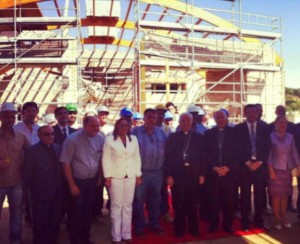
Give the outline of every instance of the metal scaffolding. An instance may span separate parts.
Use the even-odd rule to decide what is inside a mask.
[[[139,103],[142,109],[149,105],[171,101],[178,105],[182,113],[189,104],[209,105],[215,110],[222,107],[229,110],[232,118],[239,121],[243,118],[243,106],[248,103],[262,103],[268,118],[272,119],[275,107],[278,103],[284,103],[284,91],[282,53],[281,48],[281,18],[245,13],[241,12],[241,2],[232,4],[232,10],[203,9],[199,5],[199,1],[189,0],[185,1],[149,0],[141,0],[136,3],[136,21],[139,34],[136,43],[136,49],[138,61],[140,92]]]
[[[95,109],[101,104],[107,105],[112,112],[110,119],[114,121],[120,108],[126,106],[131,107],[135,110],[142,110],[146,107],[173,101],[183,113],[189,104],[209,105],[214,109],[224,107],[230,111],[232,118],[239,120],[243,117],[242,108],[247,102],[262,103],[268,120],[272,119],[274,108],[278,103],[284,103],[284,86],[281,44],[281,18],[246,13],[242,12],[241,1],[231,1],[229,10],[200,7],[201,1],[187,0],[29,0],[0,1],[0,102],[9,101],[21,104],[27,101],[34,101],[40,104],[40,110],[44,113],[52,112],[55,106],[72,102],[77,103],[82,113],[91,109]]]

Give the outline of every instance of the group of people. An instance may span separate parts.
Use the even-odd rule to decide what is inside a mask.
[[[84,115],[82,128],[73,128],[76,122],[77,107],[73,104],[57,107],[54,112],[55,123],[38,126],[36,122],[39,106],[33,102],[27,102],[22,107],[22,121],[16,124],[17,109],[13,103],[2,103],[0,110],[0,206],[2,211],[4,199],[8,198],[10,213],[10,243],[21,243],[21,226],[23,213],[28,221],[32,221],[33,244],[56,243],[60,229],[60,223],[65,219],[71,244],[91,244],[90,231],[93,216],[101,216],[104,186],[108,189],[110,201],[111,231],[113,243],[132,242],[132,232],[138,237],[144,236],[146,227],[158,235],[164,234],[159,221],[161,215],[174,224],[174,233],[176,237],[182,237],[187,229],[192,236],[200,236],[198,222],[199,214],[207,216],[210,225],[209,231],[214,232],[218,230],[221,213],[223,231],[231,234],[234,212],[239,207],[241,211],[241,226],[244,231],[248,231],[250,227],[251,197],[251,186],[254,190],[254,216],[253,223],[259,228],[269,229],[264,223],[263,212],[269,198],[274,214],[274,227],[278,230],[292,227],[286,217],[286,210],[292,194],[292,169],[296,168],[298,176],[300,172],[299,152],[300,148],[300,125],[291,124],[286,118],[284,105],[276,107],[276,121],[269,125],[261,119],[262,109],[261,104],[247,104],[244,109],[245,121],[235,126],[229,123],[229,115],[227,110],[221,109],[214,112],[213,119],[206,116],[209,112],[207,108],[203,108],[193,105],[188,107],[186,112],[179,116],[173,103],[159,104],[153,108],[148,108],[141,114],[132,112],[127,106],[120,111],[120,117],[113,126],[108,124],[109,109],[105,106],[100,106],[97,111],[89,111]],[[169,215],[168,187],[171,189],[174,220]],[[300,197],[297,204],[300,211]],[[148,221],[146,221],[145,211],[147,211]]]

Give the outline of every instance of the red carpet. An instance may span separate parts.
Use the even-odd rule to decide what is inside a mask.
[[[165,234],[162,236],[155,234],[148,229],[145,230],[145,236],[142,238],[133,236],[134,244],[171,244],[188,242],[204,240],[208,240],[217,239],[230,236],[239,236],[255,234],[263,233],[264,231],[260,229],[252,229],[250,228],[249,232],[243,232],[241,229],[241,225],[239,219],[234,219],[233,225],[232,227],[233,233],[229,234],[222,230],[221,224],[219,224],[219,229],[214,233],[209,233],[208,231],[209,223],[204,221],[199,221],[200,237],[195,237],[189,234],[187,230],[184,236],[182,238],[178,238],[174,237],[174,233],[173,224],[169,224],[162,220],[160,222],[161,227],[165,230]],[[169,196],[168,203],[169,201],[170,211],[171,215],[173,215],[172,203],[172,199],[169,188]],[[144,215],[147,215],[146,210]],[[185,228],[187,229],[187,224]]]
[[[165,230],[165,234],[162,236],[153,233],[149,230],[145,229],[145,236],[142,238],[133,236],[134,244],[167,244],[180,243],[196,241],[216,239],[231,236],[238,236],[254,234],[263,233],[263,231],[259,229],[252,229],[248,232],[244,232],[240,230],[241,228],[239,220],[235,219],[233,226],[233,234],[228,234],[222,230],[221,225],[218,231],[214,233],[208,233],[207,228],[208,230],[209,224],[203,221],[200,221],[200,237],[194,237],[186,232],[182,238],[178,238],[174,237],[173,224],[168,224],[161,220],[161,227]]]

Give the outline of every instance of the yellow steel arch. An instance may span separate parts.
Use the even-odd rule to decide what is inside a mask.
[[[35,3],[43,1],[46,1],[44,0],[1,0],[0,4],[0,8],[4,8],[2,9],[14,7],[16,5],[22,5],[31,3]]]
[[[177,0],[139,0],[142,2],[149,4],[153,4],[161,6],[181,12],[185,13],[203,20],[214,25],[218,27],[225,28],[231,28],[236,30],[240,30],[240,28],[227,21],[220,17],[216,15],[206,11],[199,7],[189,5],[189,4],[181,2]],[[240,39],[246,42],[251,43],[261,43],[260,39],[248,37],[240,37]],[[280,65],[283,61],[280,55],[276,54],[276,65]],[[163,32],[164,31],[159,32],[162,34]]]
[[[239,27],[238,27],[218,16],[202,9],[202,8],[194,6],[181,2],[177,0],[158,0],[160,1],[154,0],[140,0],[140,1],[145,3],[158,5],[181,12],[183,12],[190,15],[201,19],[216,26],[225,28],[229,28],[237,30],[239,30]],[[246,42],[259,43],[260,43],[260,40],[253,38],[246,37],[242,37],[240,38]]]

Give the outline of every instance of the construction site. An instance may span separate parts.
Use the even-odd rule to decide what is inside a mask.
[[[215,0],[210,2],[222,2],[222,8],[218,9],[201,6],[202,1],[191,0],[0,0],[0,103],[13,102],[20,105],[29,101],[35,101],[40,107],[40,115],[52,112],[56,107],[70,103],[77,103],[82,115],[85,111],[105,105],[111,110],[110,117],[112,121],[117,118],[119,109],[126,106],[136,111],[142,111],[146,108],[172,101],[178,108],[179,112],[185,112],[189,104],[207,105],[213,110],[224,108],[229,111],[231,120],[237,122],[243,120],[243,106],[248,103],[262,103],[264,111],[264,120],[271,121],[274,117],[275,105],[284,104],[284,67],[282,55],[282,37],[281,18],[243,12],[242,0],[230,1]]]

